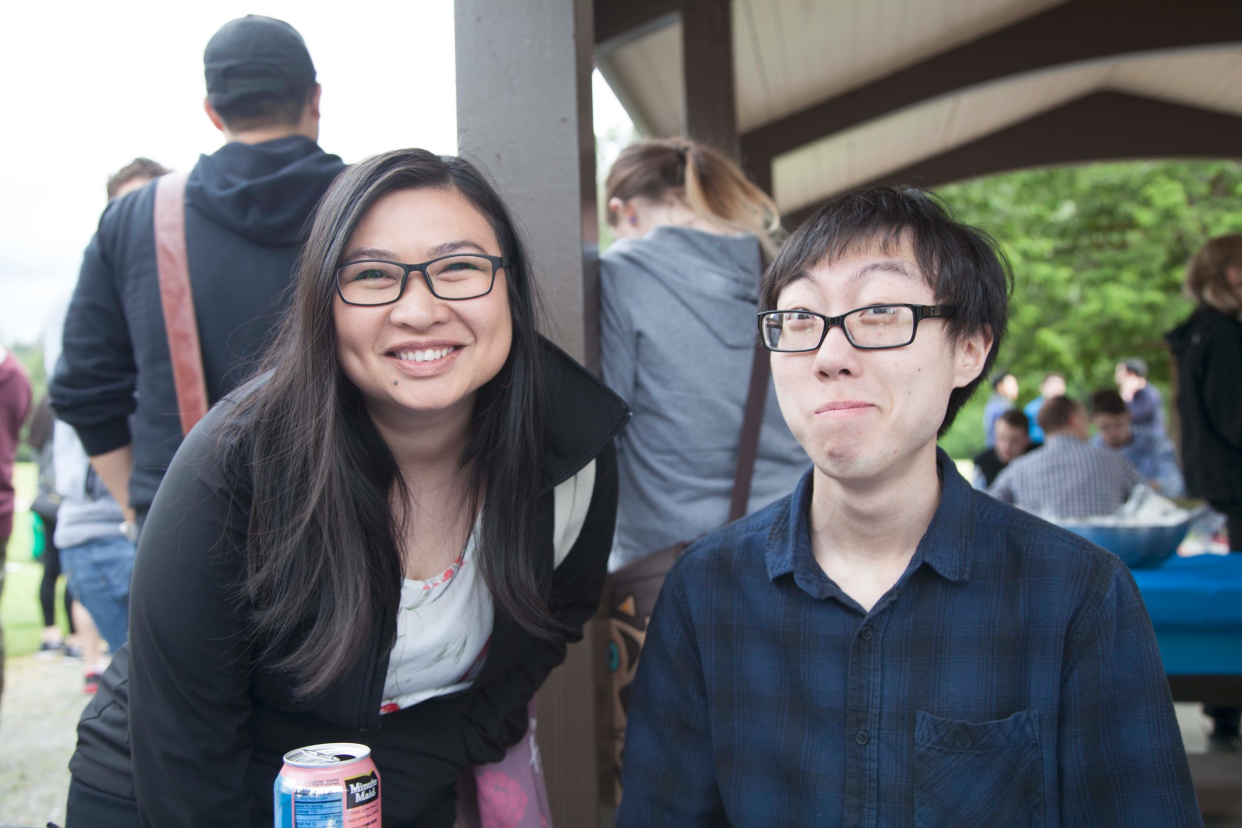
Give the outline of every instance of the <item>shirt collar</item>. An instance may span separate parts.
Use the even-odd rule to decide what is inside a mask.
[[[1046,435],[1044,443],[1045,449],[1049,448],[1054,449],[1064,449],[1078,447],[1084,445],[1082,441],[1070,434],[1057,434],[1055,435]]]
[[[931,522],[917,548],[907,572],[925,563],[948,581],[961,582],[969,579],[975,530],[973,490],[957,470],[955,464],[942,449],[937,448],[937,468],[942,484],[941,499]],[[840,591],[823,572],[814,558],[809,531],[809,518],[814,472],[813,468],[802,477],[789,500],[787,508],[779,513],[767,536],[766,561],[769,577],[773,580],[792,573],[800,589],[817,598],[825,598]]]

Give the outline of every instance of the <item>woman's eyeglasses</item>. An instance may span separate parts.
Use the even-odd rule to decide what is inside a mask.
[[[336,272],[337,292],[346,304],[370,306],[395,303],[403,294],[411,272],[419,272],[431,293],[438,298],[452,301],[476,298],[488,294],[494,286],[496,271],[508,265],[504,258],[479,254],[453,254],[418,264],[408,264],[379,260],[361,260],[342,265]]]

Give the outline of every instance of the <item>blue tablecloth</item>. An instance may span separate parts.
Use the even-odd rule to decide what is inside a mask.
[[[1171,675],[1242,675],[1242,554],[1173,557],[1159,568],[1132,571],[1156,631],[1166,672]]]

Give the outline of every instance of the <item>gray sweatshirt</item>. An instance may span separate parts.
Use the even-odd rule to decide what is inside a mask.
[[[53,440],[53,459],[55,490],[62,498],[58,512],[53,541],[59,549],[71,548],[100,538],[123,537],[120,528],[123,517],[121,508],[108,492],[102,480],[92,471],[86,451],[73,428],[60,420],[54,423]],[[68,299],[54,306],[44,333],[44,347],[45,365],[50,368],[56,365],[61,354],[63,326]]]
[[[628,402],[635,415],[618,442],[620,495],[616,535],[610,565],[613,569],[680,541],[690,541],[727,523],[757,329],[757,300],[761,263],[759,243],[752,235],[724,236],[687,228],[665,226],[641,238],[618,240],[600,256],[602,379]],[[790,492],[811,463],[786,426],[770,384],[748,511],[753,512]]]

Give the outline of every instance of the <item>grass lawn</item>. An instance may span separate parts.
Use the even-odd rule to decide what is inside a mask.
[[[7,561],[12,562],[31,561],[33,541],[32,522],[28,512],[29,505],[35,497],[37,484],[37,466],[33,463],[16,463],[14,467],[13,482],[15,490],[16,508],[13,520],[13,531],[7,547]]]
[[[28,654],[38,650],[43,623],[38,597],[38,592],[43,573],[42,565],[36,562],[27,561],[8,563],[3,594],[0,598],[0,623],[3,627],[6,659]],[[66,635],[68,628],[63,606],[63,593],[65,582],[63,576],[58,583],[56,611],[57,621]]]
[[[43,572],[42,564],[32,560],[33,532],[28,506],[36,493],[37,469],[33,463],[17,463],[14,470],[17,509],[13,521],[13,532],[7,547],[6,575],[3,593],[0,597],[0,624],[4,629],[6,658],[25,655],[38,649],[42,620],[38,597],[39,586]],[[62,600],[64,581],[62,577],[57,590],[57,619],[63,630],[68,630]]]

